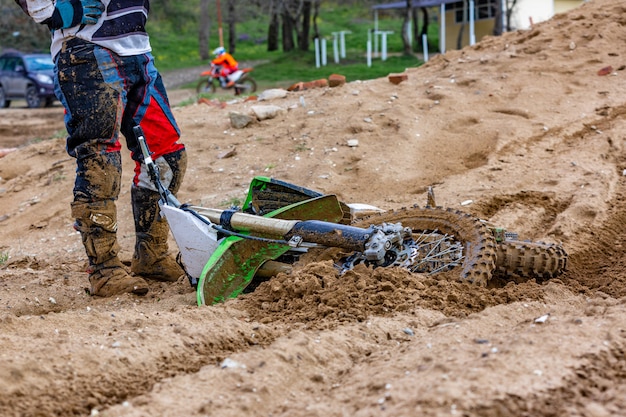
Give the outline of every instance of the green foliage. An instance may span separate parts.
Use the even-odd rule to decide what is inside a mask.
[[[198,44],[197,33],[192,31],[183,31],[173,30],[170,25],[162,25],[157,21],[148,24],[147,30],[150,34],[150,37],[156,64],[160,71],[198,66],[204,64],[200,61]]]
[[[180,33],[186,33],[197,32],[198,18],[200,11],[199,0],[172,1],[166,0],[151,0],[149,22],[156,22],[159,27],[166,26],[168,31],[172,31]]]
[[[379,14],[378,26],[380,30],[393,31],[388,37],[388,59],[384,62],[378,57],[374,58],[370,68],[366,62],[366,47],[370,32],[374,27],[373,15],[370,6],[376,2],[369,0],[332,2],[322,1],[317,22],[320,36],[326,40],[328,65],[316,69],[314,41],[310,41],[310,50],[285,53],[281,51],[268,52],[266,42],[269,19],[267,2],[237,2],[236,46],[235,57],[241,62],[256,67],[253,75],[261,89],[277,86],[287,87],[295,82],[326,78],[333,73],[345,75],[349,81],[369,79],[383,77],[392,72],[402,72],[405,68],[420,65],[422,61],[416,56],[403,56],[403,47],[400,33],[402,25],[402,10],[388,11]],[[209,63],[200,59],[199,44],[200,0],[189,0],[182,2],[173,2],[166,0],[152,0],[148,27],[154,54],[158,68],[163,71],[208,65]],[[12,0],[0,0],[0,50],[9,46],[29,50],[49,48],[49,34],[46,29],[30,20]],[[219,45],[216,2],[209,1],[210,27],[209,50]],[[335,63],[333,53],[333,32],[350,31],[345,36],[346,57]],[[222,6],[224,42],[228,44],[228,23],[229,15],[224,1]],[[431,19],[429,39],[430,45],[437,45],[437,26]],[[311,27],[311,37],[315,28]]]
[[[7,263],[7,262],[9,258],[9,253],[7,252],[0,252],[0,267]]]
[[[379,29],[393,31],[387,38],[388,56],[387,61],[382,61],[379,56],[373,59],[371,67],[367,66],[366,53],[368,34],[373,28],[374,24],[370,6],[365,6],[359,1],[354,5],[323,2],[317,22],[320,35],[326,40],[327,56],[327,65],[316,68],[314,41],[310,41],[310,51],[295,51],[287,53],[280,51],[268,52],[265,41],[267,34],[269,17],[265,14],[252,17],[244,11],[240,11],[240,17],[250,17],[236,24],[237,37],[235,57],[245,65],[253,65],[255,69],[252,75],[256,79],[260,90],[272,87],[287,87],[296,82],[326,78],[333,73],[345,75],[349,81],[377,78],[423,64],[418,56],[403,56],[403,47],[400,33],[402,25],[401,11],[394,11],[383,13],[379,16]],[[162,71],[210,64],[199,59],[198,33],[191,29],[192,25],[184,25],[173,30],[174,26],[152,20],[148,27],[158,68]],[[341,59],[337,65],[334,61],[333,48],[333,32],[348,31],[344,38],[346,57]],[[211,49],[218,45],[217,24],[213,19],[209,41]],[[431,21],[429,28],[430,45],[438,45],[437,25]],[[227,27],[225,23],[223,29],[226,44]],[[196,85],[187,85],[190,89]]]
[[[67,133],[66,129],[61,129],[54,132],[53,133],[51,137],[51,139],[57,139],[66,138],[68,134]]]
[[[8,49],[16,49],[28,51],[43,52],[49,51],[50,43],[50,32],[46,27],[36,23],[28,16],[24,13],[14,0],[0,0],[0,53]]]

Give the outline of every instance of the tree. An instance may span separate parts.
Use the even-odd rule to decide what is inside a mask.
[[[210,31],[209,2],[211,0],[200,0],[199,32],[199,54],[202,61],[208,60],[211,56],[209,47]]]
[[[308,51],[309,47],[309,36],[311,23],[312,1],[304,1],[302,11],[302,21],[301,30],[298,34],[298,43],[300,51]]]
[[[423,16],[421,30],[418,26],[418,9],[416,8],[413,9],[413,32],[416,45],[415,51],[427,52],[423,50],[422,40],[423,36],[428,34],[429,20],[429,15],[427,7],[423,7],[419,9],[421,10]]]
[[[50,31],[46,26],[35,23],[29,16],[24,13],[14,0],[0,0],[0,51],[7,46],[17,49],[30,52],[38,52],[49,51],[50,45]]]
[[[293,18],[289,8],[290,5],[288,1],[283,1],[282,4],[281,16],[282,18],[282,44],[283,52],[288,52],[293,50],[295,45],[294,40],[295,22],[297,21]]]
[[[320,38],[319,29],[317,22],[319,14],[319,11],[321,0],[318,0],[314,2],[314,10],[312,19],[313,25],[313,39],[317,39]]]
[[[270,21],[268,29],[268,33],[267,48],[268,51],[274,51],[278,50],[280,27],[279,8],[276,0],[270,0],[270,9],[269,13],[270,17]]]
[[[508,31],[512,31],[511,24],[511,18],[515,7],[518,0],[510,0],[502,1],[498,0],[496,3],[496,13],[493,34],[497,36],[502,34],[504,30]],[[505,16],[506,24],[506,28],[504,28],[503,20],[503,16]]]
[[[411,0],[406,0],[406,8],[404,13],[404,17],[402,27],[402,31],[403,51],[405,55],[410,55],[412,51],[411,50],[410,34],[408,33],[408,29],[411,18],[411,11],[412,9]]]
[[[468,6],[467,1],[463,1],[463,18],[461,23],[459,27],[459,31],[457,37],[457,49],[462,49],[462,44],[463,36],[465,29],[466,22],[468,21]]]
[[[229,45],[228,49],[231,54],[235,54],[236,44],[236,24],[237,20],[236,5],[236,0],[228,0],[227,6],[228,10],[228,29],[229,37],[228,42],[229,40],[228,46]]]
[[[308,51],[309,49],[311,38],[320,38],[319,29],[317,25],[317,19],[319,15],[319,11],[321,0],[300,0],[302,5],[301,9],[300,20],[301,24],[297,24],[296,27],[298,32],[297,35],[299,40],[298,44],[301,51]],[[314,30],[313,36],[310,35],[311,29],[311,24],[313,24]]]
[[[197,7],[199,3],[198,1],[190,2],[183,2],[168,0],[151,0],[150,11],[150,21],[159,21],[171,25],[172,28],[175,28],[179,31],[192,28],[195,32],[198,11]]]
[[[311,32],[311,26],[313,23],[313,38],[319,37],[319,29],[317,25],[317,20],[321,0],[270,0],[269,7],[268,46],[268,51],[273,51],[278,50],[279,41],[282,41],[282,51],[287,52],[294,50],[297,46],[299,50],[308,51],[310,46]]]
[[[506,3],[506,12],[505,10],[506,16],[506,28],[507,32],[512,30],[511,25],[511,18],[518,0],[507,0]]]

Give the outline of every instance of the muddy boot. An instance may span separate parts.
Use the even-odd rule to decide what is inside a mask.
[[[158,192],[141,186],[132,186],[131,191],[131,198],[136,230],[136,244],[131,266],[131,272],[149,279],[161,281],[176,281],[185,274],[183,269],[168,252],[168,244],[169,226],[165,218],[160,215],[160,209],[158,203],[160,197]],[[162,156],[163,161],[159,161],[162,184],[174,194],[177,192],[186,168],[186,154],[184,150]],[[167,165],[163,165],[166,160]]]
[[[125,293],[132,293],[136,295],[144,295],[148,292],[149,288],[145,280],[140,277],[129,275],[124,266],[117,258],[116,258],[102,264],[98,265],[97,269],[90,271],[89,279],[91,286],[90,294],[94,296],[108,297]]]
[[[138,295],[145,295],[148,291],[148,285],[142,278],[130,276],[118,257],[119,247],[116,237],[117,225],[115,205],[113,201],[91,202],[72,202],[72,215],[76,220],[75,227],[81,234],[82,239],[89,261],[89,279],[91,286],[90,295],[106,297],[126,293],[132,293]]]

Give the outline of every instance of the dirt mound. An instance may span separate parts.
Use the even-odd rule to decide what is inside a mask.
[[[520,239],[562,243],[570,255],[566,273],[551,280],[501,283],[487,288],[459,282],[452,276],[411,274],[403,270],[359,268],[340,276],[328,259],[299,264],[291,275],[280,274],[239,298],[214,306],[196,307],[195,294],[187,282],[153,284],[147,297],[90,298],[86,293],[86,257],[69,212],[75,165],[65,152],[62,137],[44,140],[62,129],[63,109],[0,109],[0,148],[20,147],[0,159],[0,254],[7,258],[0,268],[0,351],[0,414],[8,416],[91,415],[124,416],[213,415],[356,416],[387,415],[410,416],[580,415],[589,416],[621,415],[625,407],[626,281],[624,248],[626,236],[626,99],[626,7],[618,0],[595,0],[533,28],[486,39],[475,46],[433,57],[426,65],[406,70],[407,80],[395,86],[386,79],[350,82],[340,87],[291,92],[268,103],[232,102],[222,109],[200,103],[174,109],[191,161],[179,198],[195,205],[224,208],[244,197],[253,175],[270,176],[338,196],[343,201],[368,203],[388,210],[426,204],[428,186],[434,187],[438,205],[458,209],[519,234]],[[127,185],[117,206],[122,260],[129,262],[135,240],[128,194],[133,163],[125,154],[124,177]],[[229,111],[248,113],[258,104],[275,104],[285,111],[241,130],[230,127]]]

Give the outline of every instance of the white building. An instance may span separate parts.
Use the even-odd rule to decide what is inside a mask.
[[[511,17],[511,30],[522,29],[528,29],[534,23],[538,23],[550,19],[556,14],[565,12],[581,5],[585,0],[556,0],[552,1],[542,0],[518,0],[515,6],[514,11]]]

